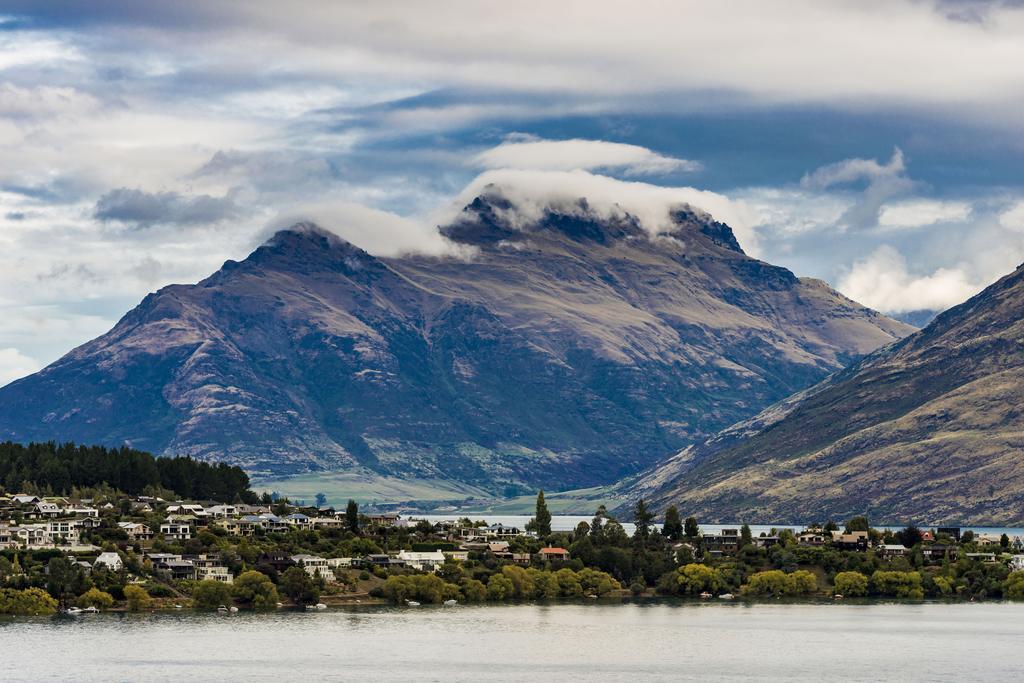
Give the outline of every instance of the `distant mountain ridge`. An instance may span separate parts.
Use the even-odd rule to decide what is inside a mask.
[[[219,271],[196,285],[172,285],[148,296],[109,332],[33,375],[0,389],[0,440],[66,439],[223,460],[257,475],[355,469],[409,478],[450,479],[498,490],[505,485],[568,487],[607,483],[644,467],[815,382],[848,363],[913,329],[854,303],[825,285],[744,255],[730,228],[685,205],[672,212],[670,227],[653,236],[629,213],[601,214],[581,200],[528,217],[497,188],[489,188],[440,232],[472,255],[376,257],[309,223],[281,231],[242,262],[228,261]]]
[[[868,514],[873,521],[896,523],[1024,525],[1024,319],[1024,265],[963,304],[941,314],[926,328],[869,356],[820,383],[697,446],[688,448],[626,486],[634,497],[647,496],[660,505],[675,503],[688,512],[711,520],[801,522]]]

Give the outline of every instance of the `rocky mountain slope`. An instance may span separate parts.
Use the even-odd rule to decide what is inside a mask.
[[[601,217],[584,202],[547,210],[530,221],[498,189],[490,188],[441,231],[465,252],[464,256],[376,258],[320,228],[304,224],[280,232],[241,262],[228,261],[220,271],[196,285],[172,285],[148,296],[110,331],[36,374],[0,389],[0,439],[64,439],[103,444],[126,444],[164,454],[188,453],[241,465],[256,475],[354,469],[401,477],[456,480],[504,492],[518,485],[570,487],[610,482],[760,410],[913,329],[848,300],[821,283],[745,256],[729,228],[694,210],[680,206],[664,234],[652,235],[628,214]]]
[[[1024,525],[1024,301],[1024,265],[967,302],[944,313],[923,330],[873,354],[823,382],[714,437],[706,443],[685,450],[629,485],[632,495],[653,498],[660,506],[672,502],[707,520],[786,522],[798,523],[865,513],[877,522],[958,523]]]

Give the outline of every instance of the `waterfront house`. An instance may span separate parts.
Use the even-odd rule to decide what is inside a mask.
[[[1020,571],[1024,570],[1024,555],[1017,554],[1011,557],[1009,565],[1011,571]]]
[[[178,557],[175,559],[166,559],[153,563],[154,572],[167,579],[174,580],[196,580],[196,568],[192,561]]]
[[[838,549],[842,550],[859,551],[863,552],[867,550],[869,545],[869,535],[867,531],[856,531],[848,533],[833,532],[832,541],[832,545]]]
[[[305,554],[296,554],[289,558],[298,566],[303,568],[311,577],[324,579],[326,581],[333,581],[335,577],[326,559],[322,557]]]
[[[93,569],[107,569],[111,571],[120,571],[123,567],[123,562],[119,554],[115,552],[102,552],[93,563]]]
[[[831,536],[819,531],[805,531],[798,536],[798,541],[799,545],[816,547],[825,545],[830,540]]]
[[[188,558],[194,567],[197,580],[212,580],[228,584],[233,583],[233,577],[226,566],[223,565],[220,559],[203,554],[197,556]]]
[[[402,549],[396,557],[410,567],[422,571],[435,571],[443,565],[445,561],[445,557],[441,551],[421,552],[406,551]]]
[[[538,559],[543,562],[551,561],[552,562],[566,562],[570,560],[570,555],[568,550],[560,547],[547,547],[541,549],[537,555]]]
[[[734,554],[739,551],[741,537],[739,529],[722,529],[718,534],[704,534],[702,537],[704,546],[706,550],[713,558],[725,554]]]
[[[961,531],[960,527],[940,527],[936,530],[938,535],[946,535],[953,539],[954,541],[959,542],[961,539]]]
[[[934,563],[940,563],[944,561],[948,555],[949,560],[955,560],[957,557],[957,548],[954,546],[940,544],[923,545],[921,549],[923,559],[927,562]]]
[[[766,535],[753,538],[753,544],[760,548],[768,548],[778,544],[780,540],[778,536],[768,536]]]
[[[909,552],[908,548],[907,548],[901,544],[881,544],[876,550],[879,556],[885,558],[889,558],[906,556]]]
[[[315,517],[310,520],[313,528],[320,529],[318,528],[337,529],[343,528],[346,526],[346,522],[340,518],[330,517]]]
[[[19,505],[34,505],[42,500],[35,495],[23,494],[17,494],[12,497],[13,502]]]
[[[469,552],[460,550],[458,551],[442,551],[445,557],[450,560],[455,561],[463,562],[468,561],[469,557]]]
[[[507,539],[522,535],[522,531],[518,527],[510,526],[506,526],[500,523],[496,523],[478,530],[487,538]]]
[[[257,559],[257,566],[263,565],[271,568],[276,572],[281,573],[287,569],[295,565],[295,563],[286,553],[278,551],[262,553]]]

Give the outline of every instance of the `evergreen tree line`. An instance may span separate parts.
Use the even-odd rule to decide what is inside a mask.
[[[16,493],[31,485],[59,496],[69,494],[73,488],[95,487],[104,484],[132,495],[144,494],[147,489],[162,488],[188,499],[207,499],[230,502],[240,498],[244,500],[253,498],[247,474],[238,467],[197,461],[189,456],[158,458],[148,453],[126,447],[112,448],[51,442],[22,444],[4,441],[0,446],[0,483],[7,492]]]

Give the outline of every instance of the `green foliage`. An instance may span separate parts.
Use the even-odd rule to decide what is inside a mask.
[[[216,609],[218,606],[230,604],[232,597],[232,589],[228,584],[213,580],[205,580],[197,583],[192,593],[194,604],[198,609]]]
[[[474,579],[466,579],[461,586],[463,598],[466,602],[479,602],[484,601],[487,597],[487,587],[481,581]]]
[[[127,607],[130,611],[140,611],[149,608],[152,604],[152,599],[148,591],[139,585],[130,584],[124,587],[124,596],[126,601]]]
[[[743,546],[749,545],[753,542],[752,533],[750,527],[745,522],[741,527],[740,533],[741,535],[740,545]]]
[[[859,572],[854,571],[838,572],[834,579],[835,593],[848,597],[860,597],[868,594],[869,584],[868,577]]]
[[[686,518],[684,526],[684,532],[686,536],[691,539],[697,538],[699,534],[699,528],[698,523],[695,517],[690,516]]]
[[[850,533],[856,531],[870,531],[870,524],[868,518],[865,516],[857,516],[850,519],[845,526],[845,532]]]
[[[751,595],[776,597],[806,595],[813,593],[817,590],[817,579],[812,573],[805,570],[799,570],[788,574],[779,570],[767,570],[751,575],[747,584],[744,588],[744,592]]]
[[[543,489],[539,491],[536,502],[535,515],[533,519],[535,529],[540,537],[543,538],[551,534],[551,523],[552,517],[547,507]]]
[[[490,577],[487,586],[487,599],[495,601],[501,601],[512,598],[514,594],[514,586],[510,580],[502,574],[495,574]]]
[[[319,601],[320,593],[320,585],[302,567],[290,567],[281,574],[278,587],[282,593],[297,604],[304,605],[313,604]]]
[[[0,614],[22,615],[29,616],[38,616],[56,613],[58,602],[45,591],[38,588],[28,588],[24,590],[6,589],[0,589]]]
[[[149,488],[155,487],[172,490],[182,497],[230,501],[239,496],[255,500],[255,495],[249,489],[249,477],[239,468],[220,463],[216,465],[200,462],[189,457],[157,458],[148,453],[124,447],[110,448],[50,442],[24,445],[11,442],[0,443],[0,483],[8,490],[18,490],[33,482],[61,495],[69,495],[74,487],[96,487],[103,484],[133,495],[143,494]]]
[[[1024,600],[1024,571],[1014,571],[1008,576],[1003,585],[1003,594],[1007,599],[1014,600]]]
[[[641,498],[636,504],[634,508],[634,522],[635,526],[634,541],[639,545],[645,544],[650,534],[650,528],[654,515],[647,506],[645,501]]]
[[[93,587],[78,597],[77,602],[78,606],[83,607],[95,607],[99,609],[106,609],[112,607],[114,603],[114,599],[111,594]]]
[[[691,563],[681,567],[677,570],[676,583],[676,592],[685,595],[698,595],[705,591],[714,593],[720,590],[725,586],[725,582],[719,569],[703,564]]]
[[[879,595],[909,599],[923,599],[924,595],[921,583],[921,576],[919,572],[886,571],[878,570],[872,574],[870,582],[871,588],[874,593]]]
[[[276,588],[268,576],[256,570],[249,570],[239,575],[234,581],[232,588],[233,597],[238,601],[255,609],[274,608],[279,600],[279,596]]]
[[[388,577],[383,588],[384,596],[395,604],[401,604],[408,600],[414,600],[425,603],[440,603],[452,596],[450,590],[446,590],[446,586],[452,586],[455,590],[456,595],[459,595],[457,587],[447,583],[438,576],[431,574],[417,574],[413,575],[401,575]]]
[[[360,527],[358,505],[355,500],[350,499],[347,504],[345,517],[347,526],[350,532],[358,535],[360,532]]]
[[[665,515],[665,519],[662,530],[662,534],[670,540],[677,541],[682,537],[684,530],[683,523],[678,508],[674,505],[670,505],[666,511]]]

